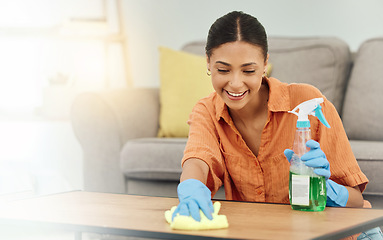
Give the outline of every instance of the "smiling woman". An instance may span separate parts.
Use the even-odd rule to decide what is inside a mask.
[[[256,19],[249,15],[238,12],[233,12],[217,20],[211,27],[208,34],[208,40],[206,44],[207,66],[208,70],[212,72],[212,83],[215,90],[229,108],[233,118],[241,119],[238,114],[245,115],[243,119],[256,116],[259,121],[264,122],[268,112],[264,110],[268,99],[268,86],[262,79],[266,75],[268,60],[268,47],[266,31],[262,25]],[[262,126],[262,123],[257,124]]]
[[[306,146],[311,149],[302,158],[306,157],[305,165],[315,167],[315,172],[321,176],[329,173],[331,164],[331,179],[326,180],[327,192],[327,206],[348,207],[362,207],[364,203],[362,195],[368,180],[360,168],[352,152],[340,118],[333,104],[316,87],[306,84],[288,84],[266,75],[269,56],[266,32],[260,22],[254,17],[243,12],[233,11],[217,19],[210,28],[206,44],[207,66],[215,92],[200,100],[193,109],[188,122],[190,126],[189,134],[182,161],[183,168],[178,189],[180,203],[174,214],[191,215],[195,220],[200,221],[193,215],[201,209],[208,219],[211,215],[211,198],[223,184],[227,200],[281,203],[289,203],[289,165],[287,152],[293,143],[296,118],[289,113],[292,107],[311,99],[320,97],[324,99],[322,106],[323,112],[331,126],[331,130],[324,127],[316,121],[312,121],[312,142],[316,143],[314,148],[307,142]],[[322,147],[326,153],[314,154],[322,151]],[[336,201],[340,199],[347,201]]]
[[[208,67],[211,71],[212,83],[215,90],[230,109],[232,114],[236,111],[240,111],[251,114],[256,113],[266,105],[267,101],[267,84],[262,84],[262,79],[267,69],[267,58],[265,62],[262,48],[258,46],[242,41],[234,41],[236,42],[225,43],[214,49],[214,53],[208,58]],[[246,109],[253,109],[253,111],[245,110]]]

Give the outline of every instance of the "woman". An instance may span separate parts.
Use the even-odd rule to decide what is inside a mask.
[[[174,214],[191,215],[195,220],[200,221],[199,209],[211,220],[213,210],[211,198],[223,184],[227,200],[284,203],[289,203],[288,191],[289,171],[289,161],[293,153],[291,149],[294,139],[296,117],[288,112],[302,102],[314,98],[321,97],[325,99],[322,110],[331,127],[327,129],[315,118],[311,119],[312,140],[306,143],[311,150],[302,157],[306,164],[320,170],[320,174],[326,177],[327,193],[327,206],[362,207],[364,203],[362,192],[369,181],[361,171],[353,154],[340,119],[333,105],[315,87],[305,84],[285,84],[274,78],[267,78],[265,74],[269,57],[266,32],[257,19],[247,14],[234,11],[216,20],[209,30],[206,47],[207,67],[215,92],[207,97],[200,100],[194,108],[189,118],[190,131],[182,162],[183,170],[180,183],[177,190],[180,202]]]

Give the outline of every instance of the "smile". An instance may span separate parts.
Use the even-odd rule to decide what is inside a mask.
[[[239,100],[243,99],[248,92],[248,90],[243,92],[236,93],[227,91],[226,89],[225,91],[229,99],[234,100]]]
[[[245,91],[241,93],[234,93],[227,91],[226,91],[230,96],[237,97],[243,96],[247,91]]]

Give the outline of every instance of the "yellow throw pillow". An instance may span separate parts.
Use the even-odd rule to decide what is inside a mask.
[[[271,63],[268,63],[267,65],[266,72],[266,76],[269,77],[270,77],[273,67]]]
[[[189,129],[187,122],[192,109],[199,99],[209,95],[214,90],[212,86],[210,77],[206,75],[207,67],[206,58],[202,56],[174,50],[164,47],[159,47],[160,55],[160,111],[159,128],[158,137],[187,137]]]

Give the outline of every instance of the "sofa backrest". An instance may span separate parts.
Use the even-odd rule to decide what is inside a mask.
[[[342,115],[344,127],[350,139],[359,140],[383,141],[383,109],[382,105],[383,99],[383,37],[380,38],[371,39],[361,44],[355,57],[354,64],[349,81],[345,96],[343,112]]]
[[[269,61],[273,64],[272,76],[277,78],[284,82],[291,83],[307,83],[317,87],[334,105],[339,112],[341,112],[346,81],[350,70],[351,62],[351,55],[348,45],[342,40],[335,38],[269,38],[269,51],[270,57]]]
[[[341,112],[345,87],[346,82],[350,70],[351,62],[351,55],[348,45],[343,41],[337,38],[304,38],[300,37],[294,38],[269,37],[269,52],[270,56],[269,61],[273,68],[270,76],[275,77],[284,82],[291,83],[308,83],[317,87],[335,106],[339,112]],[[182,50],[196,54],[204,55],[205,41],[189,43]]]

